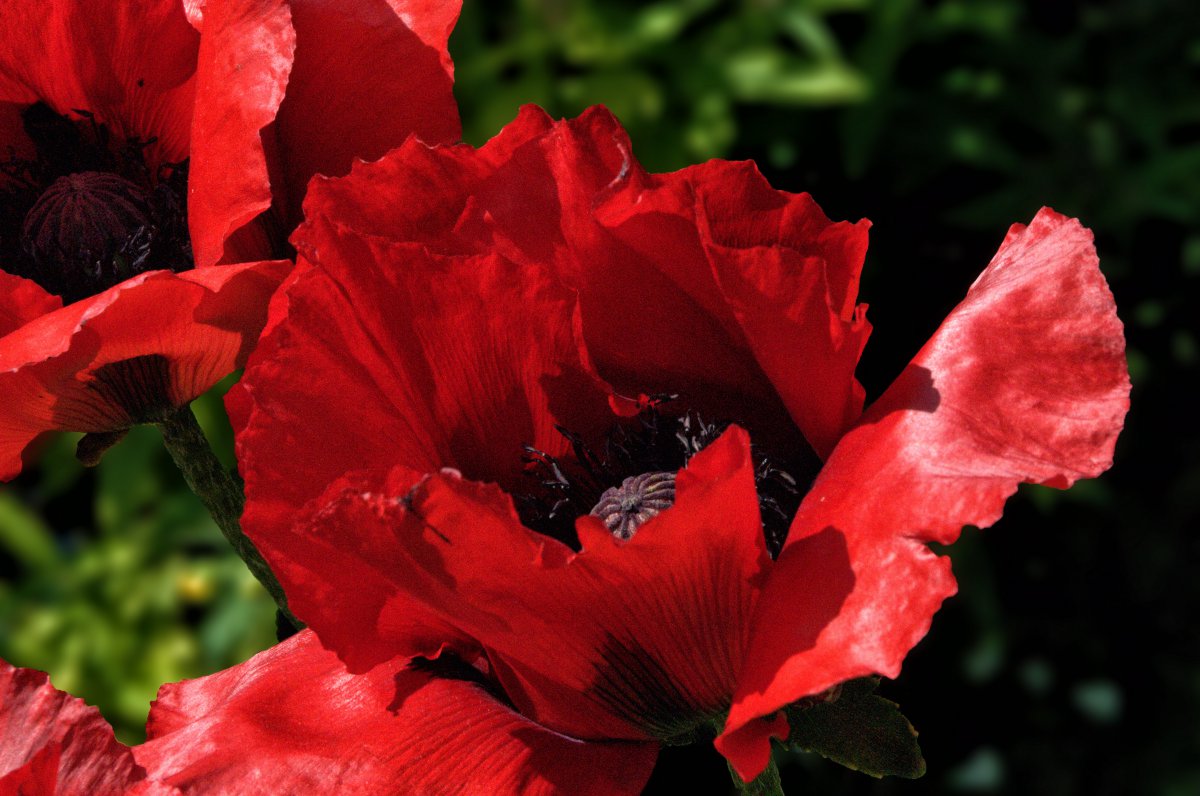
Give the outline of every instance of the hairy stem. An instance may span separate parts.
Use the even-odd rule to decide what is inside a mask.
[[[187,484],[202,502],[225,537],[256,578],[274,599],[281,613],[297,628],[304,627],[290,612],[282,587],[254,544],[241,530],[240,519],[244,504],[244,497],[241,489],[213,452],[190,407],[184,405],[157,423],[166,448],[183,475]]]

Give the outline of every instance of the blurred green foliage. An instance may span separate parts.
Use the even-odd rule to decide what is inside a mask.
[[[101,467],[88,472],[73,458],[78,435],[59,435],[46,441],[35,469],[0,494],[0,553],[17,577],[0,581],[0,658],[51,672],[54,685],[100,707],[126,743],[142,739],[148,706],[161,684],[206,674],[244,660],[274,642],[274,605],[239,560],[173,468],[156,429],[142,426],[106,454]],[[231,436],[217,390],[193,405],[211,438],[232,462]]]
[[[811,191],[833,218],[870,217],[875,224],[862,293],[876,330],[859,372],[870,394],[877,396],[965,291],[1013,222],[1028,221],[1043,203],[1080,218],[1093,230],[1127,330],[1135,403],[1111,473],[1063,493],[1039,488],[1022,491],[995,532],[968,531],[950,551],[961,585],[897,680],[880,688],[916,725],[931,773],[918,782],[874,781],[802,753],[788,753],[783,780],[790,789],[835,793],[1191,794],[1200,792],[1200,646],[1193,614],[1200,601],[1200,430],[1192,392],[1200,352],[1195,309],[1200,263],[1200,17],[1186,0],[741,0],[496,0],[469,0],[451,43],[466,139],[481,144],[530,101],[561,117],[603,102],[622,118],[646,167],[665,171],[712,157],[754,158],[778,188]],[[101,706],[127,740],[136,737],[158,684],[213,671],[268,645],[274,636],[271,606],[171,469],[153,430],[140,430],[111,452],[97,471],[82,471],[71,459],[72,439],[51,440],[35,467],[0,495],[0,657],[51,671],[56,684]],[[650,789],[668,792],[680,769],[725,782],[724,763],[703,749],[667,751]],[[214,395],[197,409],[228,458],[228,433]]]
[[[454,36],[457,90],[463,109],[465,139],[479,145],[512,119],[521,103],[536,103],[558,115],[575,115],[594,103],[606,104],[631,130],[641,161],[655,170],[671,170],[726,153],[739,136],[738,104],[751,103],[783,108],[862,102],[870,90],[862,71],[851,64],[825,18],[834,13],[858,13],[868,4],[862,0],[811,0],[807,2],[686,0],[644,3],[627,0],[523,0],[474,5],[468,2]]]

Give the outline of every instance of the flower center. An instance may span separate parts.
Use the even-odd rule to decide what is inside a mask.
[[[619,540],[626,541],[632,538],[637,529],[662,511],[672,506],[675,499],[675,474],[670,472],[652,472],[627,478],[618,486],[607,489],[601,496],[599,501],[592,509],[590,514],[601,519],[610,532]]]
[[[634,420],[615,425],[595,448],[568,428],[557,429],[571,443],[572,456],[555,457],[531,447],[525,447],[526,474],[532,481],[529,491],[515,494],[518,511],[525,526],[579,549],[574,526],[576,518],[584,513],[600,518],[615,537],[626,542],[650,519],[673,505],[675,498],[675,473],[693,457],[721,435],[730,423],[707,423],[695,412],[682,409],[676,414],[666,414],[661,407],[677,404],[677,396],[659,396]],[[789,526],[805,490],[821,465],[812,451],[799,451],[784,459],[774,455],[756,441],[752,447],[756,483],[766,545],[773,557],[783,545]]]
[[[117,175],[101,172],[82,172],[58,178],[41,196],[26,215],[22,232],[22,245],[41,270],[53,271],[56,267],[81,271],[93,278],[103,278],[105,269],[113,268],[118,279],[127,277],[148,253],[151,223],[145,194],[139,187]]]
[[[186,218],[186,163],[149,166],[145,151],[154,142],[127,138],[123,146],[113,146],[108,129],[86,111],[76,111],[79,121],[57,114],[39,102],[22,113],[24,128],[37,153],[31,160],[13,156],[0,163],[0,260],[7,271],[30,278],[68,303],[95,294],[143,271],[164,268],[179,271],[193,267]]]

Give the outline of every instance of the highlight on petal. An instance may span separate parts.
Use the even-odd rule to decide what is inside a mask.
[[[0,428],[0,480],[11,478],[21,470],[21,451],[40,433],[51,430],[102,432],[119,430],[154,418],[155,414],[187,403],[244,363],[263,326],[269,298],[292,264],[284,261],[268,261],[175,273],[160,271],[145,273],[95,296],[40,316],[0,339],[0,402],[7,412]]]
[[[301,269],[286,295],[288,317],[262,340],[244,375],[240,395],[250,398],[236,413],[240,465],[250,500],[243,525],[273,564],[272,548],[283,544],[298,510],[340,475],[358,469],[387,470],[398,464],[423,474],[449,465],[472,477],[511,486],[521,483],[523,445],[528,444],[555,456],[567,452],[570,444],[554,426],[559,423],[586,433],[609,427],[613,418],[608,389],[592,372],[579,339],[575,296],[555,282],[544,268],[522,267],[495,256],[448,258],[432,255],[419,246],[395,244],[329,224],[311,225],[301,241]]]
[[[358,164],[345,179],[314,181],[306,212],[352,218],[357,231],[398,241],[416,241],[448,254],[497,252],[515,262],[552,268],[559,279],[579,292],[584,336],[599,373],[624,394],[684,393],[689,405],[708,415],[748,423],[753,431],[795,437],[795,425],[822,455],[861,411],[862,391],[852,375],[869,329],[855,301],[868,224],[830,223],[808,195],[774,191],[751,164],[713,162],[665,175],[647,174],[635,160],[628,136],[607,110],[594,107],[576,119],[553,123],[541,110],[529,107],[484,147],[426,147],[414,140],[374,163]]]
[[[45,673],[28,669],[20,669],[0,660],[0,794],[56,795],[116,793],[169,794],[174,789],[147,782],[145,770],[137,765],[130,750],[115,739],[112,729],[96,708],[87,705],[81,700],[54,689]]]
[[[269,256],[300,220],[300,207],[308,180],[315,174],[344,175],[354,158],[375,159],[413,135],[431,143],[456,141],[461,133],[446,42],[459,12],[459,2],[432,3],[409,0],[207,0],[201,8],[194,4],[188,12],[202,31],[192,152],[193,191],[189,199],[197,265]]]
[[[350,674],[334,653],[324,650],[312,631],[303,632],[242,664],[211,676],[163,687],[151,711],[148,742],[134,750],[138,761],[154,776],[190,792],[256,794],[291,792],[594,794],[598,796],[639,793],[648,778],[658,750],[654,744],[585,742],[551,731],[520,715],[477,679],[450,679],[399,656],[360,674]]]
[[[1088,230],[1075,221],[1044,208],[1028,227],[1015,225],[991,263],[905,371],[841,441],[805,499],[758,608],[747,663],[727,726],[718,744],[745,778],[756,774],[767,737],[759,717],[838,682],[872,673],[895,676],[906,653],[927,631],[934,611],[957,589],[947,559],[936,556],[925,544],[954,542],[963,525],[988,526],[999,518],[1004,502],[1023,481],[1062,488],[1107,469],[1127,409],[1129,388],[1122,330]],[[795,598],[798,586],[810,594],[831,590],[828,546],[816,542],[830,532],[844,538],[853,572],[853,587],[833,620],[815,623],[809,615],[813,602]]]
[[[465,481],[451,472],[434,475],[401,492],[397,486],[333,490],[333,500],[296,531],[278,571],[301,601],[314,594],[306,619],[356,667],[371,664],[370,653],[392,644],[393,653],[428,654],[430,639],[417,628],[408,638],[396,631],[398,618],[422,617],[420,624],[454,629],[456,639],[473,639],[484,648],[507,694],[521,713],[555,730],[582,738],[668,739],[711,721],[727,708],[748,638],[748,620],[770,563],[762,536],[747,434],[736,427],[701,452],[677,475],[677,503],[643,525],[629,542],[620,542],[593,516],[577,522],[582,553],[523,528],[508,496],[492,486]],[[374,569],[369,582],[389,584],[384,602],[366,605],[348,594],[365,567]],[[358,560],[358,570],[318,564],[325,561]],[[338,623],[359,629],[356,637],[339,631]]]

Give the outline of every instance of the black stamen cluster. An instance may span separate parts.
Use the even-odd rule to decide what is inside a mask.
[[[43,103],[35,103],[22,112],[23,128],[35,147],[33,157],[20,157],[11,149],[0,163],[0,261],[6,271],[30,278],[68,303],[95,294],[138,273],[155,269],[186,270],[192,267],[192,253],[187,221],[187,161],[150,168],[145,152],[156,139],[115,141],[108,128],[87,110],[73,110],[75,119],[54,112]]]
[[[525,526],[579,549],[579,542],[574,528],[575,518],[589,513],[608,488],[618,486],[627,478],[653,472],[676,472],[727,429],[731,422],[707,422],[695,411],[678,408],[676,395],[657,395],[649,401],[647,407],[632,420],[614,425],[596,448],[570,429],[555,427],[571,444],[571,457],[556,457],[526,445],[522,459],[532,488],[515,496],[518,510]],[[767,547],[773,558],[777,555],[787,535],[788,526],[818,466],[806,456],[781,459],[769,454],[757,443],[752,444],[757,489]]]

